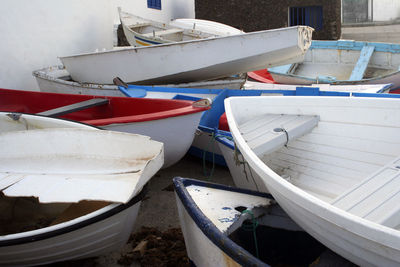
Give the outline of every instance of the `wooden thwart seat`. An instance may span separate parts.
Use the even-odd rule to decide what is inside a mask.
[[[37,115],[47,116],[51,117],[55,117],[70,113],[89,108],[101,105],[108,104],[109,100],[105,98],[95,98],[88,100],[57,108],[37,113]]]
[[[350,189],[345,193],[337,197],[331,204],[353,214],[374,222],[390,227],[397,227],[400,223],[400,156],[393,161],[386,165],[364,180]]]
[[[366,70],[368,66],[370,60],[375,48],[374,46],[370,46],[366,45],[362,49],[358,60],[351,74],[349,79],[350,81],[354,81],[363,79]]]
[[[300,137],[309,132],[318,124],[319,118],[318,116],[308,115],[298,115],[276,114],[265,114],[258,117],[239,126],[239,128],[244,138],[252,150],[259,156],[271,153],[281,148],[287,144],[292,140]]]
[[[160,36],[172,34],[181,33],[183,32],[183,29],[173,28],[172,29],[168,29],[159,31],[152,32],[144,34],[141,34],[146,37],[151,37],[155,36],[159,37]]]
[[[129,25],[126,27],[130,27],[128,28],[133,29],[141,27],[145,27],[152,26],[152,24],[150,23],[136,23],[134,24]]]

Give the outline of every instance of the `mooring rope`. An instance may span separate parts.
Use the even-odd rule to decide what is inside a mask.
[[[251,210],[245,209],[247,210],[242,211],[242,214],[246,213],[251,215],[251,222],[252,223],[248,224],[243,223],[242,226],[241,226],[244,231],[252,231],[253,233],[254,242],[256,254],[256,257],[259,258],[258,244],[257,243],[256,229],[258,225],[258,222],[254,216],[254,215]]]

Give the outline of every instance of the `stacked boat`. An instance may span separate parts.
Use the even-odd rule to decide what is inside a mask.
[[[149,180],[160,170],[176,164],[188,152],[228,167],[237,189],[180,177],[174,179],[178,210],[189,258],[195,266],[266,266],[270,264],[307,265],[324,260],[328,248],[356,264],[394,266],[400,264],[400,215],[397,203],[400,195],[399,164],[400,95],[385,94],[400,86],[398,79],[399,46],[351,41],[311,41],[312,27],[298,26],[247,33],[223,24],[199,19],[176,19],[167,23],[144,18],[119,10],[121,26],[130,46],[59,57],[63,65],[44,68],[33,72],[42,92],[0,89],[0,212],[0,265],[34,265],[96,256],[118,249],[125,244],[130,234]],[[282,257],[277,247],[285,246]],[[336,264],[346,260],[335,256]],[[246,75],[258,82],[247,81]]]

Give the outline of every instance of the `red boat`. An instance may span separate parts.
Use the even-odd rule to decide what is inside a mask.
[[[276,83],[273,79],[269,72],[268,73],[268,69],[262,69],[257,71],[249,72],[247,73],[248,77],[249,77],[254,80],[258,82],[275,84]]]
[[[31,91],[0,89],[0,111],[30,113],[79,121],[105,129],[140,134],[149,136],[153,139],[164,143],[165,159],[163,167],[167,167],[179,161],[185,154],[192,144],[193,138],[203,112],[211,107],[207,101],[198,102],[187,100],[136,98],[81,95],[50,93]]]

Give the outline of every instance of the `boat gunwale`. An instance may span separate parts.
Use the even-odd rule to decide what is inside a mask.
[[[232,192],[247,194],[268,198],[272,200],[274,199],[272,195],[267,193],[234,187],[192,179],[179,177],[175,177],[173,180],[175,191],[185,209],[197,226],[208,239],[235,261],[244,266],[269,266],[269,265],[261,261],[246,250],[238,245],[227,236],[225,235],[208,219],[197,205],[186,189],[187,186],[194,185],[206,187]]]
[[[98,222],[109,218],[129,208],[143,200],[147,193],[148,189],[147,183],[140,192],[133,197],[126,203],[112,203],[102,208],[69,221],[46,227],[24,232],[0,236],[0,252],[2,247],[21,245],[48,239],[75,231],[94,224]]]

